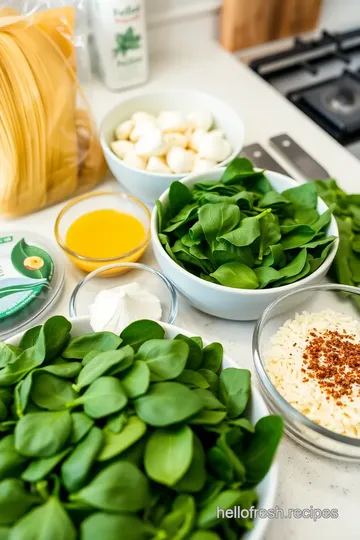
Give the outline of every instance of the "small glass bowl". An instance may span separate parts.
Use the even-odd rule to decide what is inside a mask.
[[[351,462],[360,462],[360,438],[351,437],[339,434],[329,430],[314,422],[302,414],[286,401],[274,386],[267,372],[265,358],[265,354],[270,345],[270,339],[286,321],[295,317],[296,313],[307,312],[318,312],[329,309],[342,313],[355,319],[360,318],[360,288],[335,284],[325,284],[305,288],[285,295],[278,299],[268,306],[257,323],[253,336],[253,356],[260,387],[271,411],[282,416],[284,420],[285,432],[297,442],[308,449],[325,456]]]
[[[59,245],[69,259],[80,269],[88,273],[105,266],[113,263],[126,262],[135,262],[142,256],[150,240],[150,212],[146,206],[133,196],[120,192],[113,192],[101,191],[87,194],[73,199],[62,209],[57,218],[55,224],[55,236]],[[108,209],[117,210],[135,217],[143,224],[145,231],[145,238],[136,248],[130,251],[111,258],[93,258],[84,256],[69,249],[66,244],[66,235],[69,228],[72,223],[81,216],[98,209]],[[102,276],[114,275],[122,271],[122,269],[113,267],[108,273],[103,272]],[[104,230],[104,233],[114,234],[114,231],[108,231]],[[119,234],[124,234],[124,231],[119,231]]]
[[[162,321],[172,325],[176,317],[178,309],[178,300],[176,291],[172,283],[160,272],[146,265],[139,263],[118,263],[105,266],[92,272],[79,282],[75,288],[71,296],[69,306],[69,311],[70,317],[89,316],[89,306],[93,303],[96,296],[101,290],[108,289],[127,284],[134,281],[139,283],[150,292],[156,295],[160,299],[162,310]],[[108,273],[113,270],[121,270],[116,275]],[[108,278],[104,280],[103,274]]]

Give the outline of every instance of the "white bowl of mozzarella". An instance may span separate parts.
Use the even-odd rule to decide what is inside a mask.
[[[101,143],[109,168],[117,180],[130,192],[146,202],[154,203],[174,180],[178,180],[190,174],[198,174],[227,164],[241,152],[244,141],[244,126],[242,120],[232,108],[222,101],[208,94],[189,90],[173,90],[138,95],[122,102],[108,112],[101,125],[100,132]]]

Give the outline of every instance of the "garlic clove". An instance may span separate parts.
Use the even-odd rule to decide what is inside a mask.
[[[168,152],[166,157],[166,161],[168,165],[173,172],[177,174],[188,173],[192,171],[194,159],[194,153],[181,147],[172,147]]]
[[[125,154],[129,152],[131,152],[135,150],[135,145],[129,141],[125,140],[116,140],[118,141],[113,141],[110,145],[112,150],[120,159],[124,159]]]
[[[174,146],[178,146],[184,148],[186,148],[188,144],[188,138],[185,134],[173,132],[174,133],[166,133],[164,134],[164,138],[167,143],[169,148]]]
[[[206,134],[205,130],[199,128],[199,129],[194,130],[189,139],[189,148],[194,151],[197,152],[199,151],[199,147],[202,140]]]
[[[206,172],[215,168],[217,165],[216,161],[203,158],[202,158],[197,155],[195,158],[193,167],[192,172],[197,173],[201,173]]]
[[[131,120],[127,120],[119,124],[117,128],[115,130],[115,138],[118,140],[125,140],[129,139],[130,134],[136,123]]]
[[[188,126],[186,120],[184,116],[181,112],[177,111],[162,111],[159,115],[157,119],[157,123],[160,128],[164,133],[169,132],[185,132]]]
[[[155,156],[151,156],[149,159],[146,169],[147,171],[156,173],[167,174],[171,174],[171,170],[166,163],[163,158],[162,158]]]
[[[213,134],[209,131],[201,140],[199,146],[199,156],[203,158],[212,160],[218,162],[225,160],[231,153],[231,147],[228,141],[222,138],[222,136],[217,133]]]
[[[124,157],[123,161],[128,165],[131,167],[138,169],[144,170],[145,169],[147,164],[147,160],[143,157],[137,155],[135,151],[133,150],[134,151],[127,152]]]
[[[194,129],[202,129],[207,132],[213,124],[213,118],[210,112],[201,110],[197,110],[192,112],[187,116],[187,120],[190,126]]]
[[[168,146],[166,142],[160,129],[158,128],[154,128],[142,136],[136,144],[135,148],[136,154],[143,157],[160,156],[165,155],[168,149]]]

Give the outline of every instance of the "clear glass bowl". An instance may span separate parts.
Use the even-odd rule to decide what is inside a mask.
[[[351,437],[339,434],[329,430],[312,421],[297,410],[285,400],[275,387],[270,379],[266,369],[265,354],[269,347],[271,338],[288,319],[293,319],[296,314],[305,311],[310,312],[318,312],[329,309],[342,313],[355,319],[360,319],[360,288],[335,284],[325,284],[305,288],[285,295],[268,306],[257,323],[253,336],[253,356],[260,387],[271,411],[282,416],[284,420],[285,430],[290,437],[308,449],[328,457],[355,462],[360,462],[360,438]]]
[[[89,307],[94,301],[95,297],[101,290],[108,289],[127,284],[131,282],[138,282],[146,289],[157,296],[160,300],[162,308],[162,322],[172,324],[176,317],[178,309],[178,300],[176,290],[170,281],[160,272],[146,265],[139,263],[117,263],[105,266],[90,273],[76,286],[70,298],[69,313],[71,317],[82,316],[89,316]],[[108,274],[112,271],[117,271],[117,275]]]
[[[147,207],[141,202],[133,196],[120,192],[113,192],[101,191],[99,192],[93,192],[73,199],[62,209],[57,218],[55,225],[55,236],[58,243],[65,254],[77,267],[86,272],[90,272],[113,263],[126,262],[135,262],[142,256],[150,240],[150,213]],[[98,209],[110,209],[125,213],[135,217],[142,223],[145,230],[145,236],[143,240],[137,247],[130,251],[111,258],[97,258],[87,257],[73,251],[66,246],[66,234],[71,224],[81,216]],[[122,271],[122,269],[113,267],[108,274],[103,272],[101,276],[114,275]],[[126,231],[109,231],[103,230],[104,234],[114,235],[117,234],[126,234]]]

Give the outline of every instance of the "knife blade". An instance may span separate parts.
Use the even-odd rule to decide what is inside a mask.
[[[284,133],[269,139],[270,143],[292,164],[309,180],[330,178],[329,172],[323,167],[291,138],[288,134]]]
[[[242,155],[252,161],[255,166],[259,168],[277,172],[285,175],[289,175],[275,160],[261,145],[257,143],[252,144],[248,145],[243,148],[241,154]]]

